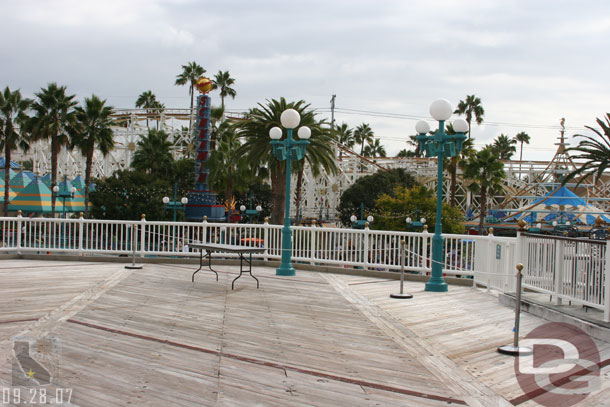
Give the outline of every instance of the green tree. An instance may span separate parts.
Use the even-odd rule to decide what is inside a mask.
[[[386,157],[387,154],[385,148],[381,145],[380,140],[381,139],[375,138],[373,140],[369,141],[368,145],[366,146],[364,150],[364,154],[365,156],[374,158],[379,157]]]
[[[465,100],[460,100],[453,114],[465,115],[465,119],[469,126],[468,136],[471,137],[472,123],[473,118],[479,126],[483,121],[483,117],[485,113],[484,109],[481,104],[481,99],[473,95],[467,95]]]
[[[78,120],[80,124],[72,135],[72,145],[78,148],[86,159],[85,174],[85,214],[88,215],[89,209],[89,190],[93,165],[93,158],[96,147],[104,156],[108,155],[114,146],[113,132],[111,128],[113,122],[111,116],[114,110],[112,106],[106,106],[106,100],[101,100],[97,95],[93,95],[89,98],[85,98],[84,107],[79,106],[75,108]]]
[[[214,90],[219,89],[221,98],[221,106],[224,111],[225,107],[225,97],[229,96],[234,100],[236,96],[236,92],[231,86],[235,83],[235,79],[231,78],[229,71],[222,72],[220,69],[219,72],[215,75],[212,88]]]
[[[174,187],[165,179],[152,174],[147,174],[141,171],[122,170],[115,172],[112,176],[102,179],[96,180],[96,189],[91,194],[92,209],[91,213],[94,218],[99,219],[126,220],[140,220],[142,214],[146,214],[147,220],[167,220],[171,218],[169,211],[165,211],[162,201],[163,196],[168,196],[168,192]]]
[[[171,169],[174,161],[170,149],[172,144],[167,135],[164,131],[159,131],[154,129],[150,129],[147,136],[143,137],[138,141],[137,146],[131,165],[134,169],[142,171],[146,173],[163,177],[163,175],[168,173]]]
[[[408,149],[403,149],[399,151],[396,157],[403,158],[411,158],[416,157],[416,153],[414,151],[406,150]]]
[[[35,94],[37,98],[32,105],[34,116],[28,126],[31,132],[33,139],[38,140],[43,139],[50,140],[51,146],[51,182],[54,187],[57,183],[57,166],[58,157],[61,147],[68,144],[69,140],[69,134],[73,132],[79,125],[75,108],[77,103],[74,99],[76,95],[66,95],[66,86],[59,86],[55,83],[50,83],[47,87]],[[55,205],[56,197],[54,192],[52,195],[52,214],[53,218],[55,214]]]
[[[595,176],[598,180],[602,175],[610,166],[610,113],[607,113],[603,120],[597,117],[596,122],[602,130],[589,126],[584,126],[588,129],[593,132],[595,136],[577,134],[574,136],[582,138],[577,146],[568,149],[567,151],[578,153],[571,158],[584,160],[580,167],[568,174],[563,181],[563,185],[573,178],[580,177],[577,183],[580,183],[590,176]]]
[[[383,194],[377,199],[376,204],[375,228],[381,230],[391,230],[404,231],[406,227],[405,217],[412,216],[417,210],[418,218],[424,217],[431,228],[430,232],[434,232],[436,220],[436,198],[434,192],[422,186],[416,186],[409,188],[402,186],[398,186],[394,189],[392,194]],[[464,228],[462,224],[463,216],[459,210],[451,207],[447,204],[443,204],[442,215],[442,227],[444,233],[451,233],[455,234],[464,232]]]
[[[150,89],[140,94],[137,99],[135,103],[135,107],[146,109],[147,114],[146,123],[148,129],[149,125],[149,116],[159,109],[164,106],[156,99],[156,97]]]
[[[470,187],[472,191],[480,193],[480,203],[479,230],[482,231],[487,211],[488,197],[501,192],[503,181],[506,177],[503,163],[499,160],[499,156],[497,152],[493,147],[488,145],[468,158],[464,167],[464,174],[465,178],[472,180]]]
[[[374,132],[367,123],[362,123],[361,125],[357,126],[353,133],[354,139],[356,143],[361,145],[360,155],[362,156],[364,151],[365,145],[372,141],[374,137]]]
[[[352,149],[355,143],[353,131],[346,123],[343,123],[335,129],[335,135],[339,144],[345,148]],[[342,150],[339,150],[339,160],[342,161],[343,154]]]
[[[402,168],[385,171],[381,171],[360,178],[344,191],[340,199],[338,210],[341,223],[346,226],[352,225],[350,219],[351,215],[360,215],[360,204],[363,203],[365,211],[369,213],[375,212],[377,199],[383,194],[389,191],[394,191],[397,186],[403,186],[410,188],[417,185],[415,179]]]
[[[285,173],[286,169],[285,161],[280,161],[275,158],[270,144],[269,131],[272,127],[281,127],[280,116],[283,111],[290,108],[297,110],[301,116],[300,126],[308,126],[311,130],[310,144],[307,148],[305,158],[309,163],[313,170],[319,170],[320,166],[331,172],[335,166],[332,138],[330,134],[330,129],[324,128],[316,121],[314,112],[309,109],[309,104],[302,100],[288,103],[283,97],[278,100],[272,99],[265,105],[259,103],[258,107],[250,109],[246,116],[247,120],[237,123],[236,130],[240,137],[244,137],[245,141],[240,150],[241,154],[246,156],[251,166],[266,167],[270,171],[273,207],[271,219],[271,223],[278,224],[282,222],[285,204]],[[284,129],[283,135],[284,139],[288,133]],[[296,170],[299,163],[293,161]],[[292,137],[297,138],[295,133]]]
[[[215,191],[223,191],[225,202],[229,202],[233,196],[235,192],[242,193],[254,182],[254,172],[251,168],[245,156],[241,154],[240,148],[242,144],[238,136],[228,121],[223,121],[218,127],[217,133],[219,137],[216,150],[212,153],[207,165],[210,171],[209,176],[209,185]]]
[[[28,152],[29,148],[29,137],[24,128],[29,118],[27,112],[32,101],[28,99],[22,98],[20,91],[18,90],[11,92],[8,86],[0,94],[0,149],[4,150],[5,159],[4,202],[4,216],[8,216],[9,189],[10,181],[10,164],[12,157],[12,151],[18,148]]]
[[[182,72],[178,74],[176,78],[175,85],[180,86],[189,85],[189,94],[191,98],[190,107],[190,111],[193,112],[194,100],[194,92],[197,80],[207,71],[194,61],[182,66]],[[192,113],[189,116],[189,134],[192,130]]]
[[[522,131],[517,134],[516,133],[515,139],[519,144],[520,142],[520,155],[519,162],[520,160],[519,169],[519,177],[521,177],[521,165],[522,167],[521,160],[522,162],[523,145],[524,143],[529,145],[530,141],[530,137],[527,133]]]
[[[516,151],[516,147],[515,144],[517,144],[517,140],[513,138],[512,139],[502,133],[501,135],[496,138],[493,143],[493,148],[497,153],[500,160],[510,160],[512,156]]]

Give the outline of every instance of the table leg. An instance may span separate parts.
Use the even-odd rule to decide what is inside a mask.
[[[208,258],[208,267],[211,271],[215,273],[217,282],[219,279],[217,271],[212,268],[212,251],[206,250],[206,254],[204,257],[203,252],[203,250],[200,250],[200,264],[198,269],[193,273],[192,278],[192,282],[194,282],[194,278],[195,274],[199,272],[202,269],[203,265],[203,258],[206,257]]]
[[[240,261],[240,274],[233,280],[232,285],[232,290],[234,289],[234,285],[235,281],[241,277],[244,271],[243,268],[243,261],[246,260],[249,264],[249,270],[245,271],[248,272],[251,276],[251,277],[255,279],[257,283],[257,290],[259,287],[259,281],[252,273],[252,253],[250,253],[250,259],[249,263],[248,260],[243,258],[244,257],[243,253],[239,253]]]

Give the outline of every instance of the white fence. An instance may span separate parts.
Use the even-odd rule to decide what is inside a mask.
[[[610,254],[606,250],[606,242],[552,237],[539,235],[522,234],[517,239],[492,236],[444,235],[444,251],[443,272],[448,275],[471,279],[475,283],[505,292],[514,292],[516,263],[524,263],[524,287],[538,292],[547,293],[560,300],[565,300],[604,310],[606,321],[610,315],[610,302],[606,293],[610,291],[610,282],[605,273]],[[130,255],[134,253],[140,257],[187,257],[196,255],[187,248],[191,242],[211,242],[264,247],[266,252],[253,256],[263,260],[281,260],[281,225],[174,222],[122,221],[8,217],[0,219],[2,233],[0,252],[13,253],[61,253],[85,255]],[[392,272],[400,270],[400,241],[405,239],[407,273],[428,274],[431,270],[431,234],[424,233],[311,227],[292,227],[293,234],[292,255],[293,263],[359,268]]]

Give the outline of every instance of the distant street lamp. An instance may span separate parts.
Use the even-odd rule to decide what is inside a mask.
[[[54,185],[52,189],[55,194],[60,198],[62,198],[63,202],[63,218],[66,218],[66,204],[65,206],[66,199],[73,199],[76,191],[78,190],[73,186],[68,190],[64,188],[60,188],[58,185]],[[62,184],[63,187],[66,184]]]
[[[369,215],[365,220],[364,215],[364,205],[362,202],[360,205],[360,218],[357,218],[355,214],[350,217],[350,221],[352,222],[352,227],[355,229],[364,229],[366,226],[367,221],[369,224],[373,222],[375,218],[371,215]]]
[[[253,195],[254,194],[250,193],[249,202],[249,209],[247,209],[245,205],[241,205],[240,207],[240,211],[245,214],[248,218],[249,223],[252,224],[253,218],[254,216],[258,217],[262,211],[262,209],[261,205],[257,205],[255,209],[252,208],[253,202]]]
[[[416,228],[423,227],[425,224],[427,220],[423,216],[418,222],[417,220],[413,220],[409,217],[408,216],[405,220],[407,225],[407,228]]]
[[[453,109],[449,101],[440,98],[432,103],[429,110],[432,117],[439,122],[439,128],[433,136],[426,136],[431,129],[426,121],[417,121],[416,128],[418,135],[416,139],[419,143],[420,151],[425,151],[427,157],[436,156],[438,169],[437,184],[437,202],[435,232],[432,242],[433,253],[432,274],[425,287],[425,291],[443,292],[447,291],[448,287],[442,276],[443,253],[442,218],[443,158],[452,157],[460,153],[463,143],[467,138],[465,134],[468,130],[468,123],[462,119],[456,119],[453,123],[453,128],[456,133],[455,135],[448,135],[445,131],[445,122],[452,115]]]
[[[173,196],[173,200],[171,202],[169,197],[166,196],[162,198],[162,201],[165,205],[165,209],[171,209],[173,212],[173,222],[176,222],[177,218],[177,210],[184,210],[188,202],[188,198],[182,197],[180,201],[177,201],[177,183],[175,183],[174,186]]]
[[[300,160],[304,158],[311,134],[311,130],[305,126],[300,127],[297,134],[300,140],[297,141],[292,138],[292,131],[300,124],[300,115],[295,109],[288,109],[281,113],[280,119],[282,126],[287,130],[287,136],[284,140],[280,140],[282,136],[282,129],[278,127],[271,128],[269,132],[274,155],[279,161],[286,161],[286,181],[285,210],[284,225],[282,231],[282,255],[280,267],[276,271],[276,275],[288,276],[292,276],[296,274],[295,270],[291,263],[292,236],[292,232],[290,228],[290,206],[291,160]]]

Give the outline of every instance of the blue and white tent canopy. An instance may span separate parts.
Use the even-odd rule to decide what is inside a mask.
[[[565,187],[559,187],[543,197],[524,207],[517,209],[515,215],[508,218],[507,221],[517,221],[522,219],[529,223],[544,222],[550,223],[563,217],[563,221],[568,220],[572,223],[587,225],[594,225],[595,221],[598,216],[605,222],[610,223],[610,214],[594,206]]]

